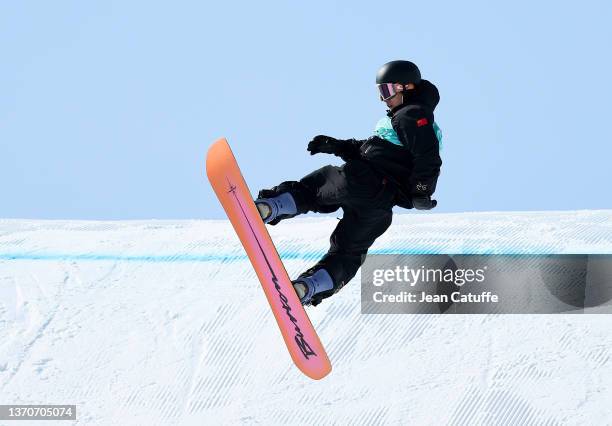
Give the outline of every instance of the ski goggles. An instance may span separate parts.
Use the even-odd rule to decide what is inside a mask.
[[[392,83],[383,83],[381,84],[377,84],[377,88],[378,88],[381,100],[381,101],[385,101],[391,98],[397,94],[399,92],[397,92],[394,84]]]

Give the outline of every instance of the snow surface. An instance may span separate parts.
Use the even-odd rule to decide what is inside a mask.
[[[78,424],[124,425],[225,424],[414,424],[418,425],[535,424],[612,424],[612,317],[602,315],[361,315],[359,275],[340,293],[308,311],[334,366],[331,374],[320,382],[309,380],[293,366],[254,273],[229,223],[223,220],[107,222],[0,220],[0,404],[77,404]],[[541,212],[396,215],[389,231],[374,244],[372,252],[421,253],[612,253],[612,211],[578,211],[574,212]],[[329,216],[297,218],[269,229],[292,277],[312,264],[327,250],[329,234],[338,220]]]

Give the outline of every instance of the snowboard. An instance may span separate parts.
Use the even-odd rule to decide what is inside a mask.
[[[321,379],[331,371],[331,364],[320,340],[299,299],[264,223],[261,218],[229,145],[225,138],[220,138],[209,148],[206,159],[206,172],[209,180],[235,231],[238,236],[257,275],[291,357],[296,366],[306,375],[313,379]]]

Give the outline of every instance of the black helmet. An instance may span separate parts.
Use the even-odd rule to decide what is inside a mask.
[[[417,66],[413,62],[402,60],[395,60],[397,61],[392,61],[385,64],[378,70],[376,78],[376,84],[389,83],[395,83],[408,84],[410,83],[419,84],[421,80],[421,75]]]

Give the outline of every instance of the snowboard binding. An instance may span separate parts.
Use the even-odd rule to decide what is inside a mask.
[[[326,297],[332,294],[334,289],[334,285],[333,280],[330,275],[325,269],[322,268],[315,271],[310,270],[301,275],[295,280],[292,283],[302,305],[311,305],[316,306]]]
[[[275,225],[282,220],[296,216],[298,213],[296,203],[291,193],[289,192],[281,192],[274,190],[261,190],[258,195],[258,197],[255,201],[256,206],[262,219],[266,224]]]

